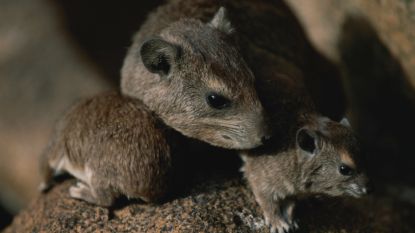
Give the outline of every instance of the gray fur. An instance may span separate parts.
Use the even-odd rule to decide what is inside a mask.
[[[302,127],[298,127],[289,135],[288,146],[274,148],[270,146],[264,149],[247,151],[242,153],[244,160],[243,172],[259,204],[264,212],[265,219],[271,226],[271,231],[281,233],[298,227],[293,218],[293,209],[297,197],[317,194],[326,194],[332,196],[348,195],[357,197],[366,193],[367,178],[363,173],[356,139],[350,128],[336,122],[314,116],[308,116]],[[343,163],[354,167],[355,174],[348,176],[340,175],[339,168]],[[310,149],[300,145],[299,141],[301,136],[307,134],[313,139],[314,145],[310,144]]]
[[[68,190],[71,197],[84,200],[97,205],[108,206],[121,194],[131,198],[140,198],[146,201],[155,201],[163,197],[166,192],[171,175],[172,147],[181,136],[176,130],[189,137],[198,139],[223,148],[247,149],[260,145],[268,133],[261,104],[254,89],[254,76],[231,41],[229,35],[223,31],[228,25],[223,7],[209,24],[195,19],[183,19],[161,28],[159,32],[148,34],[144,28],[137,34],[126,58],[122,73],[122,95],[113,93],[100,95],[81,102],[71,109],[57,126],[55,135],[43,157],[41,163],[44,182],[40,188],[45,189],[49,187],[55,174],[66,172],[77,178],[77,183]],[[229,109],[213,109],[206,101],[206,94],[215,92],[231,100]]]
[[[221,8],[210,23],[204,23],[199,20],[188,18],[184,18],[156,31],[147,32],[146,25],[137,34],[125,60],[122,72],[121,89],[123,94],[140,99],[169,126],[189,137],[198,139],[220,147],[235,149],[248,149],[261,145],[261,139],[268,135],[268,131],[262,106],[258,98],[254,85],[254,76],[242,57],[230,36],[222,31],[229,29],[225,14],[224,8]],[[220,94],[231,100],[230,108],[218,110],[209,106],[206,100],[206,95],[212,92]],[[168,63],[168,72],[158,72],[153,69],[152,62]],[[156,23],[149,19],[149,24]]]
[[[219,30],[228,34],[230,34],[234,32],[234,30],[231,24],[226,15],[226,10],[224,7],[220,7],[216,14],[215,15],[210,22],[210,25]]]

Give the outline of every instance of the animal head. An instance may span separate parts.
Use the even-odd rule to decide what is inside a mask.
[[[139,98],[168,125],[187,136],[201,140],[220,147],[238,149],[246,149],[258,146],[268,135],[268,129],[264,116],[264,112],[255,90],[253,74],[243,59],[232,39],[232,28],[226,16],[224,8],[220,8],[210,22],[206,23],[193,19],[183,19],[163,29],[159,35],[149,38],[138,47],[132,46],[123,68],[122,90],[124,94]]]
[[[320,118],[317,124],[304,127],[298,130],[296,136],[296,147],[298,159],[302,164],[304,184],[305,189],[313,193],[322,193],[334,196],[347,195],[357,197],[367,193],[367,186],[368,180],[362,169],[362,158],[359,149],[358,141],[353,133],[347,120],[344,118],[340,123],[332,121],[326,118]]]

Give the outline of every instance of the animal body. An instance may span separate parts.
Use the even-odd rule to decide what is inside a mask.
[[[80,102],[73,107],[58,123],[51,141],[42,158],[41,164],[44,181],[41,188],[46,190],[51,184],[55,175],[66,172],[72,175],[77,179],[77,183],[70,187],[69,192],[71,197],[84,200],[91,203],[103,206],[110,206],[117,197],[124,195],[130,198],[139,198],[145,201],[158,201],[166,193],[171,172],[173,148],[180,142],[181,135],[169,128],[140,101],[127,97],[115,92],[98,95]]]
[[[281,232],[285,229],[291,229],[295,224],[291,221],[291,217],[286,218],[275,208],[284,206],[277,202],[285,197],[276,198],[272,195],[279,195],[278,188],[285,186],[284,181],[291,182],[287,185],[291,188],[298,183],[292,176],[299,172],[298,176],[309,170],[295,167],[287,170],[279,169],[285,165],[279,158],[285,158],[289,161],[296,161],[296,157],[305,162],[307,157],[301,158],[300,147],[296,146],[296,132],[301,128],[306,126],[311,128],[305,132],[318,136],[311,138],[319,142],[323,142],[331,147],[332,140],[338,140],[346,145],[352,137],[350,131],[332,120],[329,125],[335,125],[347,133],[348,138],[341,139],[341,136],[324,135],[322,130],[327,127],[310,127],[310,122],[318,122],[315,116],[326,116],[339,121],[345,112],[345,104],[342,86],[337,68],[313,49],[299,23],[283,1],[263,0],[198,0],[194,1],[186,0],[171,0],[150,15],[148,23],[143,25],[142,30],[137,34],[136,41],[144,41],[147,36],[159,31],[168,23],[185,18],[196,18],[204,21],[208,20],[220,6],[224,6],[227,10],[229,22],[223,25],[233,42],[234,46],[238,48],[255,78],[255,88],[268,119],[272,133],[272,137],[265,145],[252,151],[248,150],[244,152],[246,160],[244,168],[246,176],[272,230]],[[147,94],[142,91],[134,90],[135,84],[144,82],[132,76],[137,58],[130,56],[130,60],[126,61],[123,71],[122,89],[125,94],[142,98]],[[319,157],[321,148],[317,151],[308,153],[317,156],[309,156],[310,161],[314,161],[326,156],[327,161],[339,162],[340,147],[336,147],[332,150],[324,151],[323,155]],[[189,47],[209,42],[199,39],[197,43],[193,43]],[[290,204],[284,213],[290,213],[293,206]],[[349,147],[344,147],[345,152],[352,153]],[[330,167],[336,172],[338,163]],[[187,28],[174,30],[181,33]],[[259,191],[268,188],[272,190],[265,190],[265,195]],[[253,152],[263,156],[250,156]],[[292,194],[303,192],[295,189]],[[280,191],[288,196],[290,192]],[[283,177],[287,171],[288,178]],[[181,41],[179,38],[171,41]],[[130,49],[130,55],[135,53]],[[198,64],[198,59],[194,59]]]
[[[55,134],[41,160],[41,168],[44,180],[40,187],[44,190],[51,186],[53,175],[66,172],[77,178],[77,183],[68,190],[71,197],[102,206],[110,206],[116,198],[122,195],[132,198],[139,198],[145,201],[157,201],[165,194],[171,178],[172,160],[178,157],[172,148],[177,144],[182,135],[224,148],[233,149],[248,149],[260,145],[269,135],[264,112],[254,87],[254,76],[232,42],[231,36],[232,30],[223,8],[220,8],[210,21],[204,22],[197,19],[187,18],[171,22],[162,27],[149,19],[146,27],[161,29],[147,34],[145,25],[136,36],[126,58],[122,74],[122,94],[105,94],[80,102],[69,111],[56,127]]]
[[[242,169],[255,196],[264,213],[265,220],[271,227],[271,232],[284,233],[299,227],[293,217],[293,212],[296,200],[303,197],[320,194],[326,194],[332,196],[339,196],[343,195],[357,197],[367,193],[367,184],[368,180],[364,173],[358,142],[345,118],[339,123],[320,116],[307,116],[300,127],[294,126],[287,135],[284,144],[272,141],[263,148],[247,151],[242,153],[244,164]]]
[[[216,146],[232,149],[239,149],[252,148],[260,145],[270,135],[266,122],[266,117],[254,86],[255,82],[254,75],[239,52],[239,48],[234,45],[232,35],[233,29],[226,16],[225,8],[220,8],[210,22],[204,23],[200,20],[189,17],[183,17],[173,24],[155,18],[155,15],[151,15],[140,31],[135,35],[133,44],[128,53],[122,71],[121,90],[124,95],[140,99],[168,125],[186,136],[204,141]],[[156,11],[157,16],[164,7]]]

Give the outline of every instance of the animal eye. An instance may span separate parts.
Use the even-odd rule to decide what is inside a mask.
[[[209,93],[206,98],[207,102],[212,108],[219,109],[223,109],[230,106],[230,101],[226,98],[221,95],[214,93]]]
[[[341,173],[344,176],[350,176],[354,174],[354,170],[350,167],[346,165],[342,164],[339,168],[340,175]]]

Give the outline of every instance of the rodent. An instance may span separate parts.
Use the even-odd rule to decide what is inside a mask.
[[[51,141],[41,159],[41,169],[44,180],[40,187],[43,191],[51,186],[54,176],[63,173],[69,173],[77,179],[77,183],[70,187],[69,192],[71,197],[84,200],[90,203],[102,206],[110,206],[118,196],[124,195],[130,198],[139,198],[148,202],[155,202],[160,200],[166,192],[171,175],[173,159],[172,155],[181,141],[181,135],[168,127],[149,110],[141,101],[123,96],[115,91],[98,95],[81,101],[71,108],[68,112],[58,123]]]
[[[159,14],[163,10],[163,6],[150,16],[139,31],[134,37],[133,44],[129,50],[122,69],[121,90],[124,95],[139,99],[162,119],[164,123],[185,135],[208,143],[215,146],[230,149],[246,149],[258,146],[270,135],[265,114],[255,88],[255,78],[233,41],[233,27],[227,18],[225,8],[219,8],[211,20],[205,23],[198,19],[186,16],[170,21],[163,21]]]
[[[264,215],[266,224],[270,226],[271,232],[282,233],[297,229],[298,225],[292,216],[296,200],[311,195],[324,194],[332,196],[346,195],[356,197],[366,194],[368,190],[368,179],[365,174],[362,157],[358,141],[345,117],[340,123],[321,116],[313,115],[307,117],[296,126],[292,127],[283,144],[279,142],[280,138],[271,141],[262,148],[245,151],[241,153],[244,163],[242,170]]]
[[[185,136],[227,149],[249,149],[262,144],[269,134],[264,112],[254,87],[254,76],[231,41],[232,29],[226,17],[225,8],[220,8],[206,24],[197,19],[185,18],[164,26],[159,32],[154,32],[142,40],[140,31],[136,36],[126,58],[122,73],[122,81],[121,94],[100,95],[84,101],[74,106],[58,124],[50,144],[41,159],[41,169],[44,180],[40,188],[45,191],[51,184],[56,173],[67,172],[77,178],[78,182],[68,190],[71,197],[102,206],[110,206],[118,196],[124,195],[131,198],[139,198],[145,201],[152,202],[159,200],[166,192],[171,178],[172,162],[178,155],[173,155],[172,146],[178,144],[182,147],[186,142]],[[155,23],[149,18],[149,25]]]
[[[340,120],[345,114],[345,98],[339,73],[337,67],[322,56],[313,48],[300,24],[294,15],[283,1],[261,0],[168,0],[149,15],[148,19],[141,27],[134,39],[134,44],[131,48],[122,70],[121,88],[124,94],[143,99],[143,95],[149,95],[148,89],[162,81],[157,75],[151,75],[143,66],[140,61],[139,50],[142,43],[156,35],[162,34],[167,36],[166,26],[174,22],[191,18],[205,22],[209,22],[221,6],[226,9],[226,16],[221,27],[226,33],[227,45],[232,44],[231,48],[236,48],[255,77],[255,88],[249,85],[241,89],[240,93],[256,93],[259,97],[267,118],[269,109],[275,113],[279,112],[283,115],[295,112],[298,104],[304,105],[300,99],[311,98],[315,106],[321,114],[335,120]],[[209,44],[206,48],[215,49],[210,41],[211,35],[204,34],[204,38],[196,38],[188,41],[201,41],[190,46],[196,48],[202,44]],[[188,32],[183,33],[190,28],[184,25],[181,29],[170,28],[169,37],[173,32],[175,37],[189,37]],[[203,69],[195,73],[198,78],[202,73]],[[223,47],[219,45],[218,49],[228,53]],[[309,95],[304,98],[305,88]],[[139,72],[143,72],[145,76],[138,76]],[[282,125],[286,125],[284,121],[280,121]],[[146,87],[140,90],[140,86]]]
[[[250,0],[170,0],[151,15],[150,20],[157,23],[143,25],[144,31],[160,30],[152,25],[162,25],[183,18],[189,17],[207,20],[222,4],[227,9],[229,21],[232,28],[235,45],[239,47],[240,51],[255,77],[255,87],[260,100],[269,120],[272,136],[264,145],[257,149],[244,151],[246,160],[244,168],[246,176],[272,230],[281,232],[285,229],[292,229],[295,225],[289,217],[288,223],[279,212],[274,213],[269,207],[281,207],[271,199],[272,195],[278,193],[273,190],[267,190],[266,187],[275,188],[284,185],[284,181],[291,182],[290,185],[297,185],[295,178],[279,179],[271,175],[278,176],[280,158],[295,158],[300,157],[301,153],[295,153],[301,149],[296,147],[297,131],[303,127],[310,127],[310,135],[318,135],[318,141],[331,146],[332,141],[327,139],[335,139],[342,143],[347,144],[353,137],[349,130],[334,121],[328,121],[327,126],[335,125],[339,132],[349,132],[349,138],[337,138],[337,136],[324,136],[325,131],[319,132],[326,127],[319,128],[315,126],[319,121],[316,116],[326,116],[336,121],[345,115],[345,99],[338,68],[313,49],[299,23],[283,1],[263,0],[254,1]],[[309,161],[321,161],[318,159],[327,156],[328,161],[336,162],[339,155],[340,149],[328,152],[329,146],[325,148]],[[141,95],[128,90],[127,86],[134,86],[128,77],[129,69],[124,69],[123,85],[125,94],[130,92],[133,97]],[[256,185],[262,185],[267,199],[261,198],[260,188]],[[287,175],[295,175],[295,171],[287,171]],[[263,156],[247,156],[253,154],[258,154]],[[337,131],[329,127],[329,132]],[[300,172],[308,170],[299,168]],[[290,193],[281,191],[282,195]],[[124,68],[128,68],[127,62]],[[287,160],[293,162],[295,159]]]

